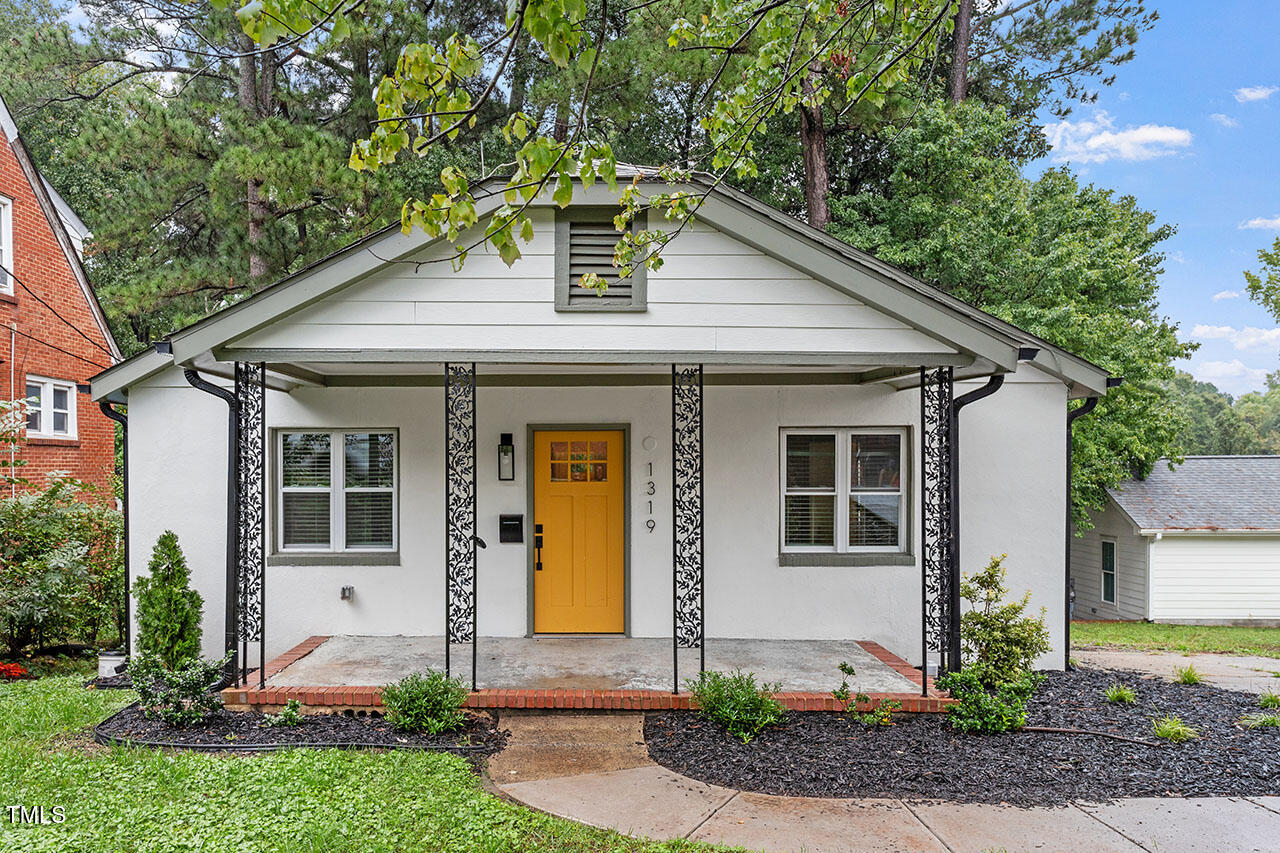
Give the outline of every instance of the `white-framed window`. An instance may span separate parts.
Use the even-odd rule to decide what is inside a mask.
[[[1116,572],[1116,541],[1104,539],[1101,543],[1101,574],[1100,585],[1102,602],[1115,605],[1117,601]]]
[[[76,383],[68,381],[30,375],[26,377],[27,437],[73,439],[77,437],[76,398]]]
[[[276,435],[277,476],[276,531],[277,549],[282,552],[394,552],[398,546],[398,441],[394,429],[332,430],[279,430]]]
[[[0,293],[13,294],[14,284],[10,273],[14,268],[14,251],[12,218],[13,204],[12,200],[0,194]]]
[[[905,428],[793,428],[781,432],[781,550],[785,553],[817,553],[902,552],[907,551],[909,496],[907,486],[907,432]]]

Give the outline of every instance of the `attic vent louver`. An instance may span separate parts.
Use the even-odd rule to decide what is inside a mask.
[[[619,278],[619,269],[613,266],[614,248],[622,235],[614,226],[613,218],[617,209],[572,209],[560,212],[557,223],[556,306],[558,310],[591,311],[645,311],[647,272],[642,268],[626,278]],[[592,272],[608,285],[602,293],[581,285],[582,277]]]

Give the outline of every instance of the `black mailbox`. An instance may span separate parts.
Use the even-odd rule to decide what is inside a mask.
[[[499,516],[499,543],[518,543],[523,542],[523,515],[518,514],[504,515]]]

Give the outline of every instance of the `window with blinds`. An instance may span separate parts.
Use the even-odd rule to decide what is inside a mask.
[[[904,486],[906,430],[825,429],[784,430],[782,434],[781,545],[783,552],[898,552],[906,550],[906,513],[909,505]]]
[[[618,209],[570,209],[561,212],[556,225],[556,310],[596,311],[601,310],[638,311],[646,308],[647,272],[642,266],[626,278],[619,278],[619,269],[613,265],[615,246],[623,235],[615,228],[614,219]],[[602,290],[582,286],[583,277],[592,273],[607,286]]]
[[[390,551],[397,547],[397,490],[396,435],[393,431],[281,431],[278,440],[279,549],[321,552]]]

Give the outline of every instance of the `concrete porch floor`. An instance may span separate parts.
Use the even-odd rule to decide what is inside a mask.
[[[479,689],[527,690],[670,691],[673,685],[671,640],[657,638],[585,637],[479,638],[477,680]],[[853,665],[857,674],[849,680],[851,691],[872,694],[920,693],[920,686],[853,640],[799,640],[715,639],[707,640],[706,669],[724,671],[739,669],[755,673],[758,682],[780,682],[782,691],[829,693],[843,680],[837,666],[843,661]],[[341,635],[329,637],[308,653],[267,677],[266,689],[314,685],[349,686],[381,686],[411,673],[444,668],[443,637]],[[470,681],[471,645],[459,643],[451,649],[452,674]],[[680,650],[681,690],[685,678],[697,676],[700,655],[696,649]]]

